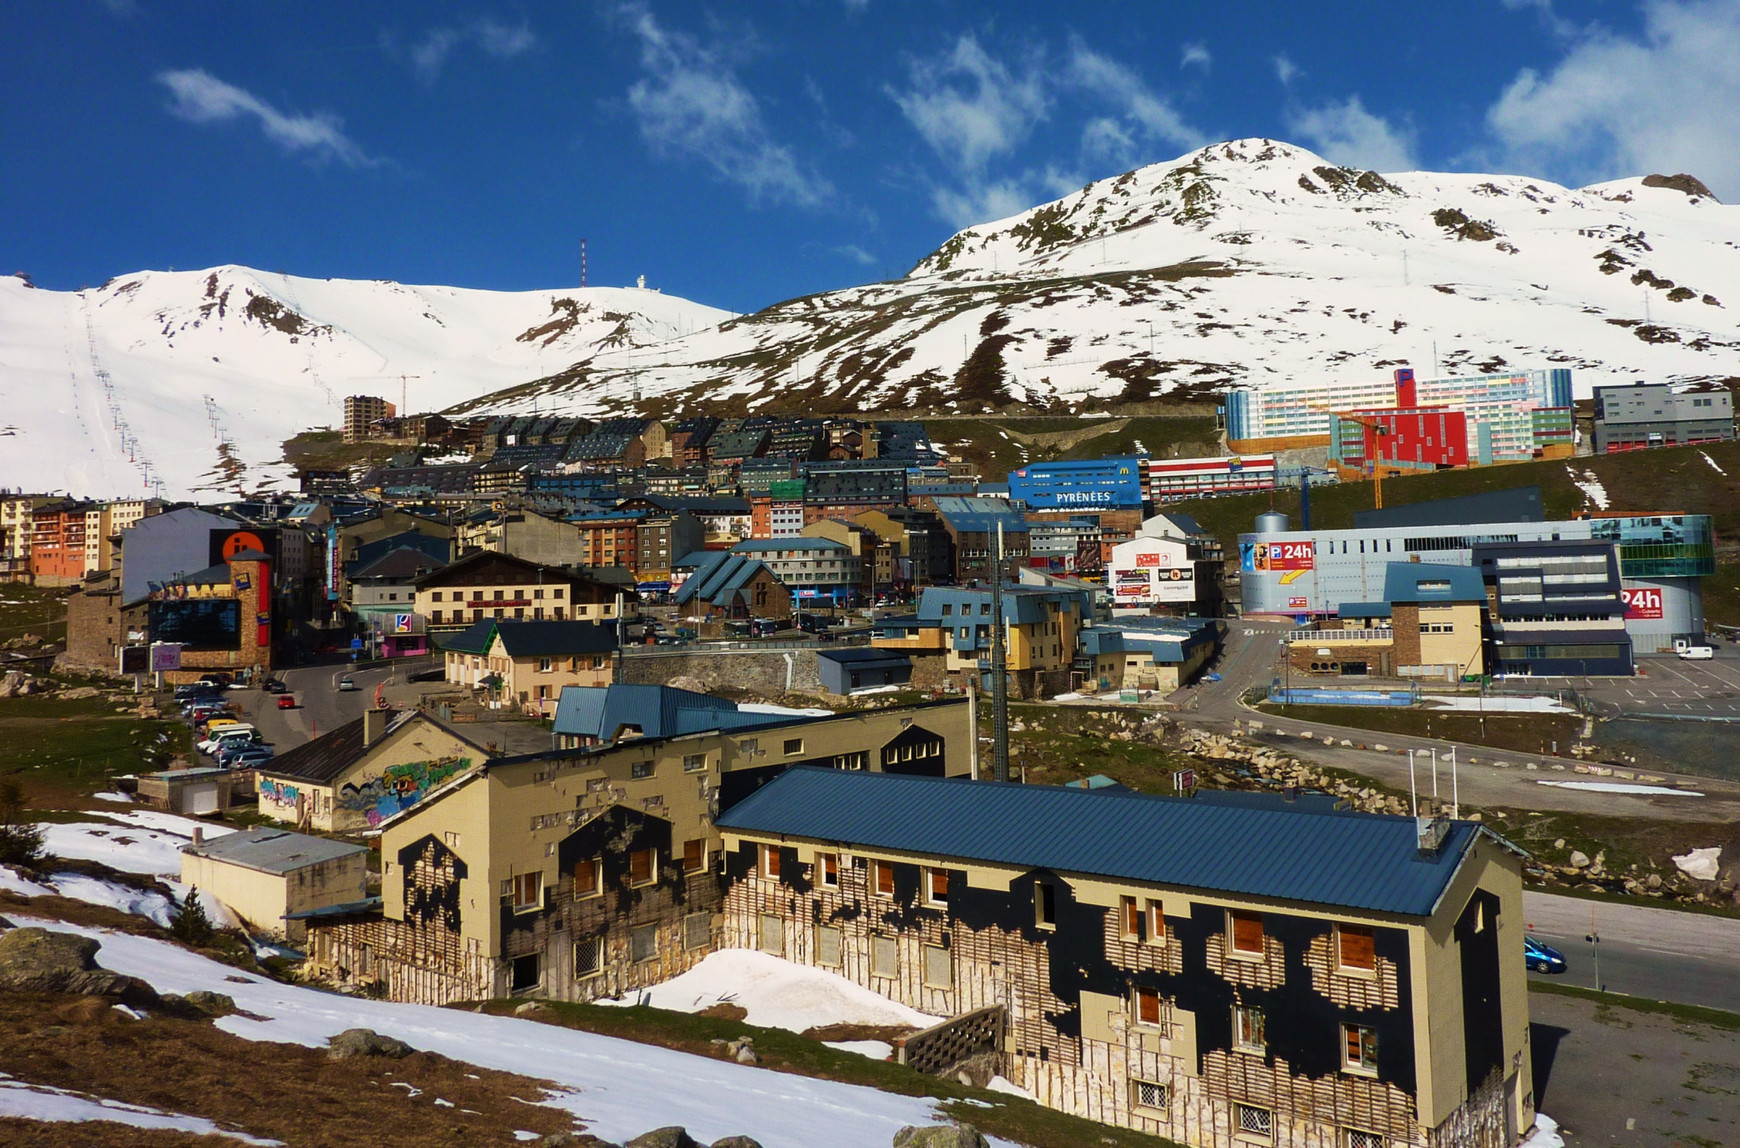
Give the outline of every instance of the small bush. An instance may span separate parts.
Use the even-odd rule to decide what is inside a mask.
[[[170,932],[173,938],[192,947],[202,947],[210,944],[215,930],[199,899],[197,887],[191,887],[185,900],[171,921]]]
[[[0,779],[0,863],[28,868],[35,867],[45,859],[43,830],[23,819],[24,803],[22,787],[15,778]]]

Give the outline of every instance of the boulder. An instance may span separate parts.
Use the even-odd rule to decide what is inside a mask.
[[[544,1003],[537,1001],[528,1001],[515,1007],[513,1015],[520,1017],[533,1017],[549,1011]]]
[[[1681,872],[1694,879],[1704,881],[1713,881],[1718,877],[1721,847],[1693,848],[1687,854],[1672,856],[1672,862]]]
[[[1570,855],[1569,860],[1569,865],[1571,869],[1580,870],[1590,867],[1591,861],[1589,857],[1581,851],[1573,850]]]
[[[668,1126],[646,1132],[628,1141],[624,1148],[704,1148],[692,1138],[683,1126]]]
[[[362,1028],[354,1028],[342,1032],[329,1039],[328,1059],[341,1060],[362,1056],[376,1056],[398,1059],[409,1055],[414,1050],[403,1041]]]
[[[238,1011],[234,1000],[230,995],[204,990],[196,990],[186,994],[181,999],[184,1004],[200,1012],[213,1016],[227,1015]]]
[[[62,700],[82,700],[98,696],[102,692],[94,687],[85,686],[65,690],[59,695]]]
[[[976,1128],[966,1123],[940,1126],[905,1126],[896,1133],[892,1142],[892,1148],[989,1148],[987,1140]]]
[[[154,1007],[160,998],[153,988],[143,981],[99,968],[94,958],[101,945],[94,939],[33,927],[12,929],[0,936],[0,990],[67,993],[118,999],[134,1007]]]
[[[751,1137],[740,1135],[734,1135],[716,1140],[709,1148],[762,1148],[761,1144]]]

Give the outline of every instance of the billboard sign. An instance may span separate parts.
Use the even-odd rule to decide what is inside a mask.
[[[338,527],[335,523],[328,526],[326,534],[326,543],[327,547],[325,581],[326,596],[329,601],[336,601],[339,597],[339,587],[341,582],[342,570],[341,558],[342,554]]]
[[[270,555],[274,554],[277,538],[277,530],[253,528],[220,528],[211,530],[209,544],[209,565],[217,566],[243,552],[256,551]]]
[[[1261,543],[1257,546],[1256,569],[1281,572],[1313,571],[1315,564],[1315,541]]]
[[[173,642],[205,650],[239,650],[241,646],[241,602],[235,598],[183,599],[155,601],[148,605],[149,631],[154,639],[164,642]]]
[[[149,668],[152,673],[178,671],[181,667],[182,646],[175,643],[157,642],[150,645]]]
[[[1307,609],[1309,605],[1309,599],[1306,597],[1296,597],[1289,598],[1289,609],[1293,609],[1298,610]]]
[[[1625,619],[1630,620],[1658,620],[1663,618],[1663,605],[1662,592],[1659,588],[1645,587],[1633,589],[1621,589],[1625,605]]]
[[[1030,509],[1133,509],[1141,507],[1143,500],[1143,461],[1135,455],[1094,460],[1066,461],[1033,464],[1008,473],[1009,497],[1025,503]]]
[[[149,672],[151,649],[143,644],[119,647],[119,674],[126,675]]]
[[[1151,568],[1164,567],[1169,564],[1169,556],[1156,552],[1140,553],[1135,555],[1135,566],[1140,567]]]
[[[393,633],[408,634],[413,632],[413,614],[398,613],[393,616]]]

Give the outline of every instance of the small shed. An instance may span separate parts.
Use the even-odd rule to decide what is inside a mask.
[[[265,826],[207,839],[200,836],[182,849],[181,880],[217,897],[245,923],[260,932],[281,935],[294,944],[303,941],[307,931],[302,919],[286,920],[291,914],[360,901],[367,897],[367,847]]]
[[[193,815],[215,814],[231,808],[233,789],[237,775],[229,770],[213,767],[200,767],[170,770],[141,776],[138,782],[138,797],[153,808],[175,813]]]
[[[892,650],[869,648],[843,648],[817,651],[817,665],[823,692],[845,695],[872,689],[910,685],[913,668],[910,654]]]

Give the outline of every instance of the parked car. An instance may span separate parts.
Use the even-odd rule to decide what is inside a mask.
[[[276,704],[278,709],[282,710],[297,709],[297,702],[296,697],[292,694],[282,694],[277,697]]]
[[[1561,953],[1530,935],[1525,934],[1524,947],[1526,966],[1530,971],[1549,974],[1561,974],[1567,971],[1568,965]]]
[[[336,688],[338,692],[353,692],[359,690],[360,688],[351,675],[346,674],[340,677]]]
[[[274,678],[265,680],[260,687],[266,692],[273,694],[284,694],[288,692],[290,688],[287,684],[280,680]]]
[[[755,637],[765,637],[777,634],[782,627],[778,619],[758,618],[752,621],[752,631]]]
[[[271,747],[257,744],[242,747],[219,758],[219,764],[230,769],[242,769],[253,768],[271,761],[275,756],[275,752]]]
[[[205,740],[198,743],[197,747],[201,753],[215,756],[220,749],[227,745],[255,742],[258,737],[257,731],[252,725],[239,725],[228,726],[213,734]]]
[[[1678,657],[1685,660],[1709,660],[1714,658],[1714,649],[1708,645],[1692,645],[1679,650]]]

